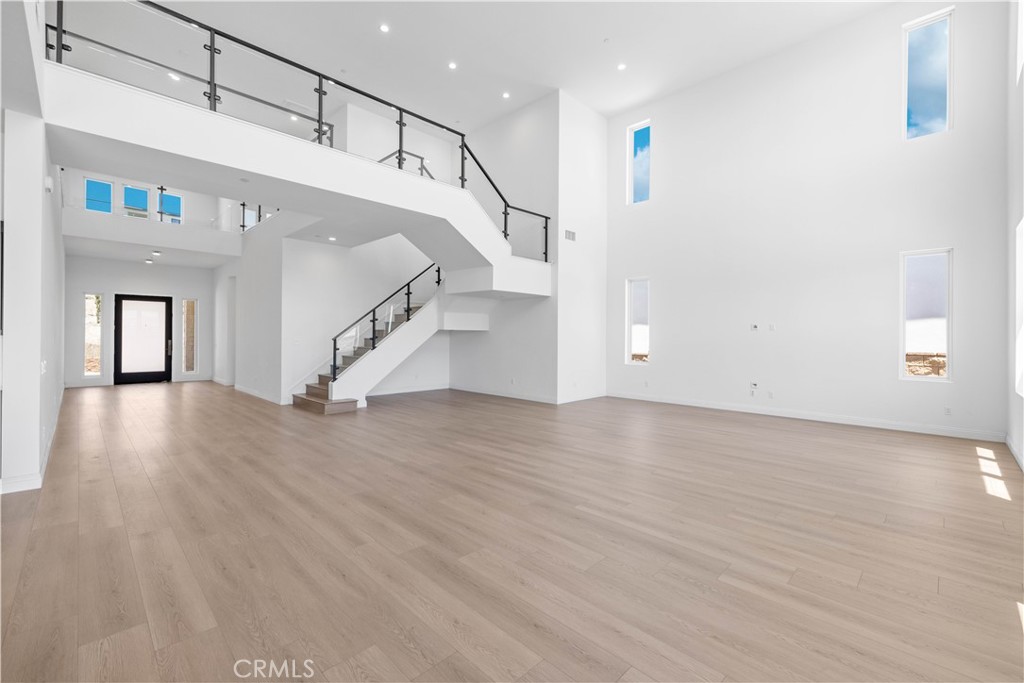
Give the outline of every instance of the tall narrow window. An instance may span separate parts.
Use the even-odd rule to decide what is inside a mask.
[[[131,186],[125,185],[123,189],[123,203],[126,216],[142,218],[148,218],[148,190]]]
[[[948,378],[950,374],[950,329],[951,249],[904,253],[902,257],[902,326],[901,375],[910,378]]]
[[[91,179],[85,179],[85,208],[88,210],[106,213],[112,213],[112,184],[108,182]]]
[[[950,92],[950,35],[952,8],[922,18],[905,26],[905,45],[906,61],[905,65],[906,137],[910,139],[948,130],[949,126]]]
[[[645,121],[628,128],[628,150],[630,160],[628,170],[628,203],[634,204],[646,201],[650,198],[650,155],[651,127],[649,121]]]
[[[627,285],[627,362],[634,363],[645,363],[649,361],[650,347],[649,305],[650,293],[650,285],[648,279],[629,279]]]
[[[183,302],[183,322],[182,329],[183,333],[182,356],[182,370],[186,373],[192,373],[196,371],[196,300],[192,299],[185,299]]]
[[[175,224],[180,224],[182,221],[182,200],[181,196],[167,193],[160,194],[160,204],[161,220]]]
[[[84,358],[83,375],[88,376],[96,376],[101,374],[101,320],[102,298],[100,294],[85,294],[84,299]]]

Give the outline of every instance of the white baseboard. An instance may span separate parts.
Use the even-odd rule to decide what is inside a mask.
[[[281,403],[279,397],[275,397],[256,390],[245,387],[241,385],[235,384],[234,389],[241,392],[281,406]]]
[[[42,480],[42,476],[38,474],[13,476],[0,479],[0,494],[4,494],[37,489],[41,488]]]
[[[1002,442],[1006,440],[1006,433],[966,428],[903,422],[872,418],[810,411],[779,409],[774,409],[753,405],[696,401],[625,393],[609,393],[610,397],[665,403],[713,409],[823,422],[935,435],[984,441]]]
[[[220,377],[215,376],[211,379],[214,382],[224,386],[234,386],[234,382]]]
[[[485,395],[497,396],[540,403],[550,404],[555,405],[556,401],[553,397],[530,393],[526,393],[489,391],[473,388],[468,388],[456,386],[450,386],[450,390],[460,391]]]
[[[445,390],[451,388],[445,383],[434,386],[416,385],[407,385],[396,387],[390,387],[383,391],[378,392],[374,391],[367,394],[367,397],[382,396],[395,394],[414,393],[429,391]]]
[[[1024,459],[1022,459],[1023,454],[1016,448],[1012,442],[1011,438],[1008,435],[1005,443],[1013,456],[1019,467],[1024,471]]]

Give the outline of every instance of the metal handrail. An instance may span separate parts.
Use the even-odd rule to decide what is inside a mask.
[[[188,73],[189,78],[210,84],[206,93],[211,111],[216,111],[219,99],[218,90],[222,90],[280,109],[309,120],[314,120],[310,116],[284,108],[218,84],[215,77],[216,55],[220,53],[216,39],[220,37],[249,50],[316,77],[318,84],[314,90],[319,98],[317,124],[315,140],[322,145],[325,132],[323,117],[323,99],[326,94],[325,83],[335,85],[397,111],[399,132],[399,168],[403,167],[405,117],[410,116],[421,121],[458,137],[460,142],[461,170],[459,178],[462,188],[466,189],[466,152],[501,199],[504,206],[504,220],[503,235],[508,241],[509,235],[508,224],[510,211],[517,211],[544,219],[544,260],[548,261],[548,231],[550,216],[511,205],[467,143],[465,133],[356,87],[240,38],[150,0],[138,0],[139,4],[154,11],[160,12],[208,33],[209,44],[204,46],[209,52],[209,78],[203,79]],[[53,27],[56,37],[53,46],[47,45],[48,49],[56,49],[54,58],[57,63],[63,63],[64,51],[71,50],[64,42],[65,35],[75,35],[64,28],[64,0],[57,0],[57,25]],[[132,56],[166,68],[166,66],[136,55]],[[76,37],[102,45],[97,41],[81,36]],[[131,54],[110,46],[105,46],[125,54]]]
[[[434,180],[434,177],[425,164],[426,160],[425,157],[419,155],[408,151],[397,150],[378,160],[378,163],[383,163],[400,155],[414,158],[420,161],[419,169],[422,176],[424,172],[430,179]]]
[[[200,83],[208,83],[207,79],[183,70],[83,35],[64,29],[65,35],[96,45],[120,54],[125,57],[150,64],[178,75]],[[318,119],[300,111],[291,109],[218,83],[218,92],[223,91],[314,123],[318,125]],[[333,140],[333,132],[335,124],[326,121],[322,122],[330,129],[328,137]],[[52,24],[46,24],[46,30],[56,33],[57,28]],[[47,49],[57,49],[54,44],[47,43]]]
[[[405,308],[406,314],[406,323],[412,316],[412,284],[422,276],[432,269],[436,269],[437,275],[436,283],[439,288],[441,281],[441,269],[435,263],[432,264],[419,273],[392,293],[383,299],[369,311],[358,318],[352,323],[332,338],[331,375],[332,381],[338,377],[338,339],[354,329],[358,329],[359,324],[367,318],[371,317],[371,349],[376,349],[377,341],[377,309],[385,305],[393,298],[405,290],[406,302]]]

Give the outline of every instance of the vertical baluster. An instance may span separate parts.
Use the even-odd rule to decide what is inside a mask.
[[[549,218],[545,216],[544,221],[544,261],[548,262],[549,258],[548,256],[549,234]]]
[[[337,358],[338,350],[337,336],[333,340],[333,350],[332,354],[331,375],[332,380],[336,378],[338,373],[337,370]]]
[[[58,64],[63,63],[64,41],[64,0],[58,0],[56,8],[56,31],[55,46],[56,54],[55,59]]]
[[[460,149],[461,163],[460,182],[463,189],[466,187],[466,166],[465,135],[461,135],[461,142],[459,148]]]
[[[436,269],[436,285],[439,287],[441,283],[441,270],[439,266]]]
[[[509,236],[509,204],[505,201],[503,214],[504,218],[504,223],[503,234],[505,239],[508,240]]]
[[[220,99],[217,93],[217,88],[215,74],[215,56],[221,52],[216,46],[216,34],[214,30],[210,28],[209,35],[209,44],[203,47],[210,52],[209,67],[209,91],[203,94],[209,98],[210,110],[217,111],[217,103]]]
[[[411,280],[406,286],[406,322],[411,318],[412,311],[411,310]]]
[[[398,158],[398,169],[404,169],[404,129],[405,125],[404,118],[404,110],[399,110],[399,118],[397,122],[399,129]]]
[[[377,310],[375,307],[372,312],[371,329],[371,350],[376,348],[377,334]]]
[[[246,214],[245,216],[246,209],[246,204],[244,201],[240,204],[241,212],[241,222],[240,226],[243,233],[246,229]]]
[[[318,144],[323,144],[324,130],[324,97],[326,93],[324,87],[324,77],[321,75],[318,76],[318,86],[315,90],[318,95],[318,105],[317,136],[317,140]]]

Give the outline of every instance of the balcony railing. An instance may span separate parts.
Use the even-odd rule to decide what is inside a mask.
[[[69,3],[57,0],[55,24],[47,24],[47,58],[141,88],[286,133],[320,145],[341,149],[433,180],[472,190],[518,255],[548,260],[549,216],[512,204],[470,148],[464,133],[356,87],[156,3],[145,0],[123,0],[107,3]],[[348,135],[347,130],[358,130],[358,135]]]

